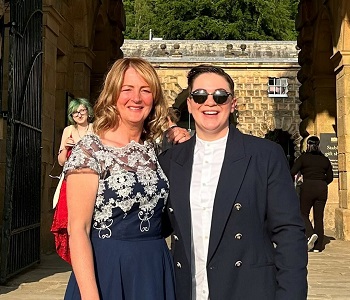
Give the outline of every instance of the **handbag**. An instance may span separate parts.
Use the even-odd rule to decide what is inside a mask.
[[[62,184],[64,177],[63,171],[58,177],[57,175],[53,175],[51,174],[55,167],[56,163],[56,161],[55,161],[52,167],[50,172],[49,177],[55,179],[59,179],[59,181],[55,190],[55,192],[53,198],[53,210],[56,206],[60,195],[60,192]]]
[[[54,194],[53,199],[53,209],[55,208],[58,202],[58,201],[60,194],[62,183],[64,179],[64,175],[62,171],[59,176],[51,175],[51,174],[54,169],[56,164],[56,159],[51,169],[49,176],[50,178],[54,178],[59,179],[59,181]],[[72,129],[70,129],[70,137],[72,134]],[[59,152],[58,155],[60,152],[59,150]]]
[[[299,171],[297,175],[295,175],[294,185],[295,183],[295,188],[296,188],[301,186],[303,182],[303,176]]]
[[[64,174],[62,172],[59,176],[59,181],[54,194],[53,199],[53,210],[56,207],[60,194],[62,183],[64,178]]]

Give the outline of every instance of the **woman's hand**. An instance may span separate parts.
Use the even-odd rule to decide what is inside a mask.
[[[64,147],[68,150],[74,146],[75,145],[74,140],[72,137],[68,137],[65,141]]]
[[[181,143],[186,141],[191,138],[190,134],[187,129],[180,127],[177,126],[175,127],[170,128],[167,134],[167,137],[168,141],[174,143],[172,144],[176,144]]]

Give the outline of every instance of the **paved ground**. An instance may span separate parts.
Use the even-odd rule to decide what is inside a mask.
[[[326,250],[321,253],[309,253],[309,273],[308,277],[309,285],[309,293],[308,300],[350,300],[350,242],[335,240],[330,234],[327,239]],[[66,285],[70,272],[70,266],[54,254],[43,256],[41,264],[16,277],[8,282],[6,286],[0,286],[0,299],[15,300],[62,300]]]
[[[330,236],[327,240],[326,250],[321,253],[309,253],[309,263],[308,267],[309,273],[308,277],[309,287],[308,300],[350,300],[350,242],[336,240]]]

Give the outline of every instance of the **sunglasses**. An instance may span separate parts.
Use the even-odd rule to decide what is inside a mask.
[[[198,104],[202,104],[207,100],[208,96],[208,95],[212,95],[214,100],[217,104],[223,104],[227,101],[229,96],[232,96],[232,93],[225,91],[227,90],[219,89],[215,90],[213,93],[209,93],[204,89],[198,89],[190,93],[191,98]]]

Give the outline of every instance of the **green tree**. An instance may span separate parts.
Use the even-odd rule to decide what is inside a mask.
[[[123,2],[126,15],[126,25],[125,38],[136,39],[148,39],[149,35],[149,31],[153,23],[155,17],[153,12],[154,8],[153,2],[155,1],[149,0],[124,0]]]
[[[296,39],[296,34],[294,22],[297,10],[298,0],[185,0],[174,0],[170,1],[162,0],[129,0],[124,2],[127,18],[127,29],[124,37],[135,39],[148,38],[149,29],[153,29],[154,35],[166,39],[194,39],[223,40],[233,39],[252,40],[291,40]]]

